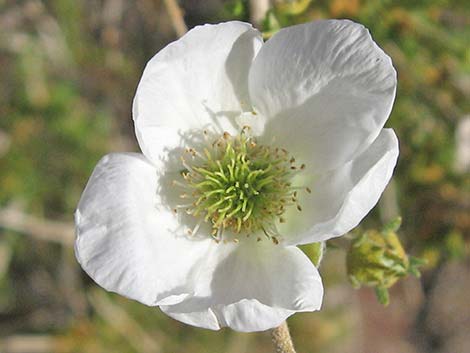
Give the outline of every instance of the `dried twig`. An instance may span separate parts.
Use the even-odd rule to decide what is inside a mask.
[[[116,305],[110,300],[106,296],[101,290],[94,290],[89,296],[90,302],[99,315],[124,338],[129,342],[137,352],[148,353],[155,353],[162,352],[162,349],[159,343],[148,333],[121,307]],[[163,341],[163,336],[158,335],[158,340]]]
[[[259,28],[260,28],[261,25],[270,7],[270,0],[251,0],[249,3],[250,19],[251,23],[255,26]]]
[[[6,353],[22,353],[26,352],[31,353],[47,353],[52,352],[57,350],[57,341],[54,337],[46,335],[15,335],[4,338],[0,341],[0,351]]]
[[[54,242],[67,246],[73,246],[74,240],[74,227],[70,223],[46,220],[33,216],[27,214],[15,209],[10,208],[8,209],[0,209],[0,227],[3,228],[30,235],[35,238],[42,240]]]
[[[183,36],[188,30],[187,26],[184,20],[183,13],[176,0],[163,0],[168,13],[173,27],[176,33],[179,37]]]

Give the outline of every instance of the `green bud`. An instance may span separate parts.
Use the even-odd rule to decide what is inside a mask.
[[[347,255],[347,269],[349,278],[354,288],[359,288],[362,286],[374,287],[379,302],[387,306],[389,301],[388,289],[401,278],[409,274],[419,277],[420,275],[418,268],[426,262],[421,259],[407,256],[396,233],[400,226],[402,218],[398,217],[385,225],[381,232],[374,230],[369,230],[353,240]]]
[[[398,231],[400,227],[402,222],[402,218],[399,216],[398,216],[385,225],[382,231],[382,233],[387,234],[391,232],[396,232]]]
[[[381,298],[385,301],[384,289],[391,287],[398,279],[407,275],[409,267],[409,260],[395,232],[398,228],[400,224],[401,219],[396,219],[385,226],[382,232],[371,230],[366,232],[352,241],[350,249],[347,256],[347,263],[348,275],[353,286],[357,288],[363,285],[373,287],[380,288]]]
[[[407,275],[409,263],[408,258],[397,236],[394,232],[380,233],[374,230],[369,230],[359,237],[353,240],[352,244],[347,256],[347,265],[349,278],[355,287],[364,286],[390,288],[400,277]]]

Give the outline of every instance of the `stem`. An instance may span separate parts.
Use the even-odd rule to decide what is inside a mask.
[[[288,326],[285,320],[280,326],[271,330],[271,337],[277,353],[296,353],[293,344],[292,339],[290,335]]]

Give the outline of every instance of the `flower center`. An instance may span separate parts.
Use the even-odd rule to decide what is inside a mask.
[[[175,180],[174,184],[182,187],[186,190],[179,196],[183,199],[190,199],[190,203],[178,206],[200,220],[195,229],[188,231],[189,235],[196,233],[202,221],[209,223],[212,229],[211,235],[216,241],[220,241],[225,231],[248,236],[256,233],[263,234],[277,244],[279,236],[276,224],[285,222],[283,215],[287,207],[295,205],[300,212],[302,208],[298,202],[297,190],[301,188],[292,186],[292,178],[300,171],[304,169],[305,165],[295,166],[295,160],[285,149],[258,144],[248,133],[249,127],[244,127],[240,134],[235,137],[226,132],[222,136],[198,151],[192,148],[187,149],[181,158],[184,168],[181,172],[183,181]],[[310,192],[308,187],[303,189]]]

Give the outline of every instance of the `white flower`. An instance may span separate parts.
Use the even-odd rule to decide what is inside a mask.
[[[296,245],[322,241],[344,234],[357,225],[376,203],[391,177],[398,155],[398,141],[392,129],[382,129],[392,109],[396,87],[396,74],[389,57],[375,44],[366,28],[347,20],[324,20],[283,29],[264,44],[259,32],[246,23],[236,22],[199,26],[163,49],[150,60],[137,89],[133,109],[136,133],[143,154],[108,154],[97,165],[80,200],[76,213],[76,256],[84,270],[102,287],[151,306],[158,306],[171,317],[194,326],[215,329],[227,326],[240,331],[258,331],[275,327],[295,312],[319,310],[324,290],[316,268]],[[262,174],[257,185],[274,183],[269,191],[253,192],[251,202],[242,207],[242,187],[223,191],[204,189],[204,168],[211,168],[203,149],[216,159],[230,150],[221,174],[215,170],[207,171],[217,179],[226,172],[232,158],[240,169],[252,174],[250,182]],[[255,173],[242,163],[251,158],[261,171]],[[259,152],[243,154],[247,148],[260,148]],[[226,192],[229,200],[214,205]]]

